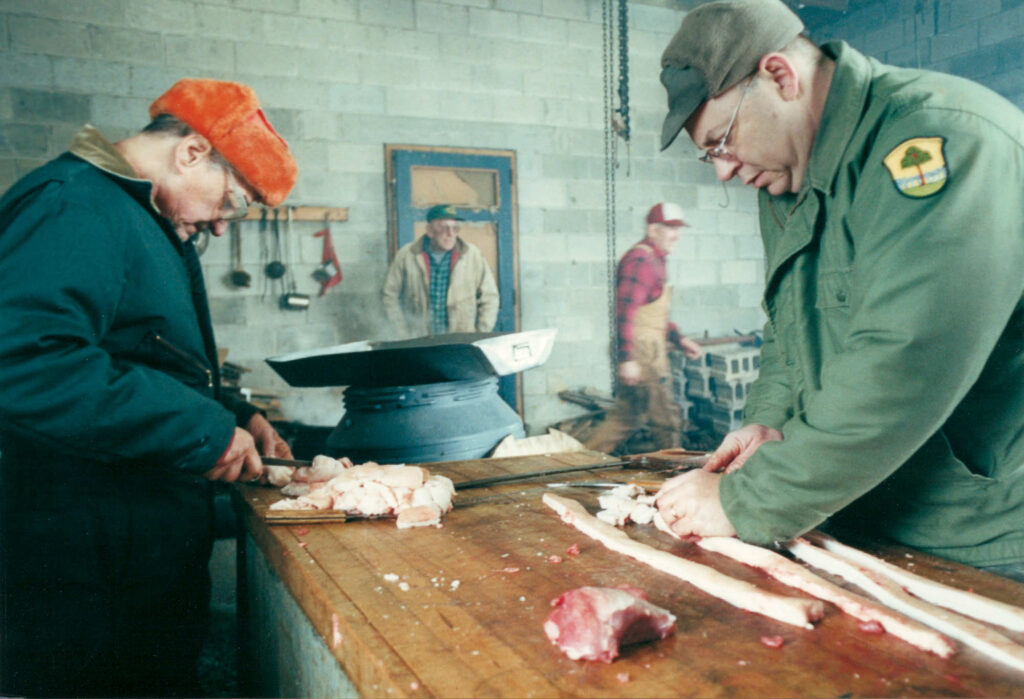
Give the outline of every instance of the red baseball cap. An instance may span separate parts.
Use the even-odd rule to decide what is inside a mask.
[[[683,217],[683,210],[679,205],[669,202],[660,202],[652,207],[647,215],[646,222],[649,224],[661,224],[671,226],[690,226],[685,221]]]

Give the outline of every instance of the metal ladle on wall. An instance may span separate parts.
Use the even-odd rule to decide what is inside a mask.
[[[233,285],[239,287],[249,287],[251,283],[251,275],[242,268],[241,241],[241,229],[239,221],[231,221],[231,231],[232,253],[235,264],[234,270],[230,274],[230,280]]]
[[[267,263],[264,270],[267,277],[273,280],[281,279],[286,273],[286,267],[281,260],[282,256],[282,252],[279,223],[279,211],[275,207],[274,212],[273,228],[274,248],[275,259]]]

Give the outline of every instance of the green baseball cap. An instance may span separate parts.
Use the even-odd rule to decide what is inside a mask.
[[[765,54],[782,49],[804,30],[803,22],[780,0],[721,0],[700,5],[686,14],[679,29],[663,52],[661,80],[667,91],[669,112],[664,121],[661,139],[661,150],[666,149],[674,140],[694,111],[706,100],[723,92],[754,72],[760,60]]]
[[[439,219],[451,219],[459,221],[465,220],[458,216],[454,206],[447,204],[440,204],[434,206],[429,209],[426,215],[427,223]]]

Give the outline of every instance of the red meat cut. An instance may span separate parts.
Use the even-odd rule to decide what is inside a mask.
[[[626,585],[615,588],[586,586],[565,592],[550,603],[554,608],[544,623],[545,634],[571,659],[594,660],[610,663],[619,655],[619,647],[666,637],[675,631],[675,615],[649,602],[647,594],[643,590]]]

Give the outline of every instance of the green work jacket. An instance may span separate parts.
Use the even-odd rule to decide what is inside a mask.
[[[838,42],[822,47],[837,65],[800,193],[773,197],[760,192],[760,222],[766,254],[765,335],[760,375],[749,396],[744,421],[780,429],[785,440],[763,444],[741,469],[722,478],[721,498],[726,514],[743,539],[761,544],[789,539],[821,524],[844,525],[971,565],[990,565],[1024,560],[1024,117],[1012,104],[977,84],[952,76],[883,65]]]

